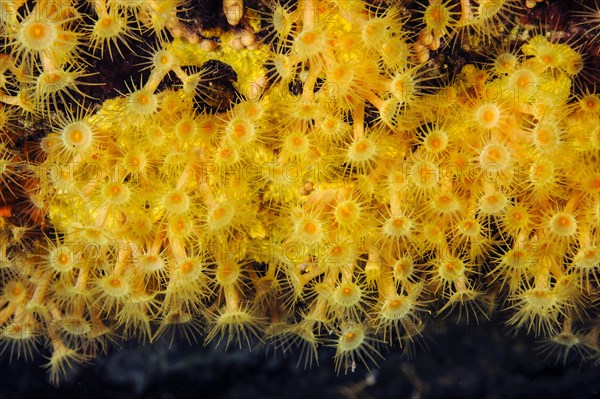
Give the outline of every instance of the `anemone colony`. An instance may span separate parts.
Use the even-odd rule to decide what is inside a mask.
[[[176,329],[192,340],[250,346],[262,340],[286,351],[297,349],[305,366],[313,363],[318,345],[334,346],[337,372],[377,361],[384,343],[397,351],[426,330],[428,320],[449,314],[481,319],[497,311],[515,331],[521,329],[597,363],[600,358],[598,310],[600,249],[600,101],[589,64],[597,56],[581,49],[597,48],[600,35],[600,6],[580,6],[572,15],[589,44],[544,23],[526,27],[526,16],[542,6],[531,0],[433,0],[393,2],[334,0],[256,1],[251,4],[226,0],[219,12],[229,29],[213,27],[213,34],[184,16],[193,14],[193,2],[125,0],[51,1],[2,0],[0,11],[0,130],[0,171],[2,178],[0,344],[14,357],[29,357],[44,344],[48,344],[50,379],[56,383],[73,363],[89,361],[116,339],[153,340]],[[98,100],[97,61],[124,63],[134,56],[140,61],[128,86]],[[467,50],[480,58],[463,57],[455,76],[446,77],[435,57]],[[229,93],[219,82],[229,73]]]

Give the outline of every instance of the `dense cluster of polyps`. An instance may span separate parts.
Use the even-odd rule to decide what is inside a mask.
[[[587,355],[598,356],[598,269],[600,261],[600,98],[593,90],[575,86],[585,61],[572,45],[555,42],[541,31],[530,36],[522,46],[502,46],[493,41],[522,6],[520,1],[428,1],[411,14],[420,22],[407,21],[402,7],[375,6],[356,1],[303,1],[293,5],[247,10],[245,31],[226,49],[197,43],[176,17],[183,2],[95,0],[84,6],[67,1],[38,1],[32,8],[23,1],[3,1],[0,17],[4,53],[0,62],[3,141],[0,162],[3,184],[25,191],[30,225],[52,224],[44,238],[23,239],[30,228],[3,219],[2,295],[0,299],[1,342],[15,356],[30,356],[42,341],[51,344],[50,373],[55,382],[71,363],[87,361],[116,337],[152,340],[171,330],[180,330],[190,339],[249,346],[261,339],[287,351],[299,347],[305,364],[311,364],[319,345],[334,346],[337,371],[377,361],[379,341],[400,347],[422,333],[429,318],[450,312],[478,318],[497,308],[506,311],[508,324]],[[82,94],[83,78],[93,74],[86,60],[91,54],[137,47],[136,40],[151,29],[160,41],[145,55],[150,77],[96,108]],[[235,52],[241,65],[260,52],[265,61],[227,112],[200,112],[196,100],[211,88],[212,71],[197,59],[207,48],[215,58]],[[486,64],[465,66],[458,77],[441,86],[422,63],[456,34],[496,46],[497,52]],[[20,112],[47,120],[48,130],[35,156],[19,157],[10,133]],[[251,29],[266,31],[260,45]],[[179,32],[183,38],[171,39],[168,32]],[[163,85],[166,76],[175,86]]]

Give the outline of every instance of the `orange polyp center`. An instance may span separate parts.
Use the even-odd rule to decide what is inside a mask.
[[[568,226],[570,223],[570,219],[565,216],[563,216],[559,218],[558,221],[561,226]]]
[[[58,257],[58,261],[63,264],[69,263],[68,262],[69,258],[68,255],[67,255],[63,253]]]
[[[501,157],[500,151],[496,149],[492,149],[488,152],[488,156],[490,160],[496,161],[500,159]]]
[[[595,251],[592,249],[587,249],[584,253],[584,257],[588,259],[590,259],[594,257],[595,255]]]
[[[485,112],[483,116],[484,121],[488,122],[492,122],[493,121],[495,117],[495,113],[491,110],[489,110]]]
[[[16,296],[20,295],[22,291],[21,290],[19,287],[14,287],[12,290],[13,297],[14,296]]]
[[[389,307],[393,309],[395,309],[399,307],[400,305],[400,301],[395,299],[389,303]]]
[[[317,227],[313,222],[310,222],[306,223],[304,228],[305,232],[310,233],[314,233],[315,231],[316,233]]]
[[[121,192],[121,188],[119,186],[115,185],[111,188],[111,192],[115,195],[117,195]]]
[[[230,265],[224,265],[220,270],[221,274],[226,277],[232,274],[233,272],[233,267]]]
[[[406,268],[404,263],[400,263],[396,266],[396,270],[401,273],[404,273]]]
[[[301,39],[304,44],[313,44],[316,40],[317,35],[313,32],[307,32],[301,36]]]
[[[298,146],[302,143],[302,139],[299,137],[295,137],[293,140],[293,144]]]
[[[345,73],[346,71],[342,68],[336,68],[332,74],[334,78],[338,80],[344,77],[346,73]]]
[[[394,227],[400,228],[404,226],[404,220],[402,219],[396,218],[398,219],[394,219],[392,223]]]
[[[517,220],[521,220],[522,218],[522,214],[520,213],[515,213],[514,215],[513,213],[513,218]]]
[[[530,81],[526,76],[521,76],[517,81],[518,86],[521,88],[525,88],[529,85]]]
[[[520,250],[517,250],[513,252],[513,256],[516,258],[520,259],[525,257],[525,253],[524,252]]]
[[[366,26],[364,31],[367,37],[374,39],[381,37],[384,33],[385,28],[381,25],[381,23],[375,20],[372,20],[375,22]]]
[[[368,146],[366,143],[362,142],[357,144],[356,148],[358,152],[363,152],[367,150]]]
[[[112,26],[113,22],[113,19],[109,16],[108,16],[101,19],[101,24],[104,28],[108,28],[108,27]]]
[[[181,132],[184,133],[190,133],[192,129],[191,124],[187,122],[184,122],[181,126]]]
[[[391,55],[395,53],[396,50],[394,46],[390,45],[389,43],[385,43],[382,47],[382,51],[387,55]]]
[[[32,25],[29,30],[29,33],[30,37],[36,40],[39,40],[43,38],[45,34],[45,28],[43,24],[39,23]]]
[[[174,110],[176,107],[176,103],[173,101],[168,101],[163,103],[164,108],[170,110]],[[162,61],[164,63],[165,61],[161,59],[161,63]]]
[[[224,149],[222,150],[221,150],[220,154],[222,158],[226,158],[230,156],[231,152],[231,150],[229,149]]]
[[[174,203],[178,204],[183,202],[183,196],[180,194],[173,194],[171,197],[171,201]]]
[[[181,266],[181,270],[183,273],[187,273],[191,272],[192,268],[192,264],[190,262],[186,262]]]
[[[401,184],[404,183],[404,178],[399,174],[396,175],[392,177],[392,179],[393,182]]]
[[[352,290],[350,287],[344,287],[342,290],[343,294],[347,295],[351,294]]]
[[[83,137],[83,132],[80,131],[80,130],[76,130],[70,133],[70,140],[75,143],[79,143],[82,141]]]
[[[356,334],[353,332],[348,332],[345,336],[346,339],[348,340],[352,340],[356,338]]]
[[[549,140],[549,136],[548,132],[544,131],[539,131],[537,137],[538,135],[538,140],[542,143],[546,144]]]
[[[548,294],[546,291],[540,290],[536,290],[532,293],[536,300],[545,300],[547,296],[548,298]]]
[[[217,219],[221,218],[224,214],[225,213],[225,209],[222,207],[218,207],[220,208],[215,209],[213,213],[213,217],[216,219]]]
[[[241,138],[246,135],[247,132],[245,127],[242,125],[236,125],[234,129],[234,133],[236,137]]]
[[[45,78],[47,83],[56,83],[60,82],[61,78],[61,76],[57,73],[48,73]]]
[[[121,283],[120,279],[116,278],[114,278],[110,280],[109,283],[112,287],[117,288],[121,287]]]
[[[304,104],[299,107],[298,110],[301,115],[306,115],[311,113],[312,109],[310,104]]]
[[[355,40],[351,37],[349,37],[344,39],[343,39],[341,43],[343,44],[340,46],[346,49],[352,48],[355,44]]]
[[[179,219],[176,224],[176,228],[180,231],[184,229],[185,225],[185,224],[183,220]]]
[[[403,79],[398,79],[394,86],[394,87],[397,92],[401,93],[403,92],[405,87],[407,84],[407,82]]]
[[[158,129],[153,129],[151,132],[153,136],[157,139],[161,139],[163,137],[163,133],[160,129],[156,128]]]

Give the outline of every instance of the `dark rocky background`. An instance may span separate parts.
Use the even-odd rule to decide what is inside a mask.
[[[68,379],[56,388],[47,383],[47,375],[41,367],[44,361],[39,355],[33,363],[18,361],[9,362],[6,352],[0,359],[0,399],[44,398],[127,399],[216,398],[238,399],[313,398],[352,399],[450,399],[454,398],[517,399],[600,398],[600,368],[572,353],[567,358],[566,364],[554,354],[540,352],[540,343],[524,333],[509,339],[510,330],[498,322],[462,325],[447,319],[428,326],[423,337],[414,343],[412,359],[402,354],[403,350],[382,348],[385,359],[379,362],[380,368],[372,367],[370,372],[360,363],[354,373],[336,375],[333,366],[333,349],[321,347],[319,365],[307,370],[297,366],[297,354],[283,356],[280,352],[273,354],[273,347],[259,347],[253,350],[224,350],[213,346],[189,345],[185,340],[175,341],[169,350],[169,337],[154,344],[140,345],[136,342],[127,343],[120,349],[112,348],[107,356],[101,356],[90,365],[73,369]]]

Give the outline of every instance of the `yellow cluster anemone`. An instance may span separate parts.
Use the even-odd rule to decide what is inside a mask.
[[[378,342],[400,346],[427,332],[426,323],[439,315],[489,316],[488,309],[503,309],[508,325],[547,339],[568,333],[578,338],[579,352],[600,360],[598,305],[600,288],[600,95],[580,77],[586,58],[576,45],[539,32],[521,36],[512,47],[496,43],[504,33],[526,29],[511,24],[524,7],[521,1],[428,0],[416,5],[416,13],[401,5],[339,0],[306,0],[245,10],[219,42],[179,19],[178,11],[193,5],[184,2],[89,0],[87,9],[74,1],[4,1],[0,10],[0,37],[4,54],[0,60],[0,174],[2,181],[0,288],[0,346],[28,358],[41,341],[50,342],[50,379],[56,383],[72,363],[90,361],[115,336],[153,341],[174,328],[226,345],[249,346],[262,340],[287,350],[298,346],[310,365],[320,345],[334,346],[336,372],[379,361]],[[137,66],[148,74],[137,84],[103,102],[92,98],[94,57],[128,57],[151,33],[156,40]],[[454,78],[441,78],[429,57],[455,40],[478,40],[498,50],[488,63],[467,63]],[[18,113],[43,122],[45,131],[34,151],[24,151],[16,121]],[[8,222],[12,209],[24,209],[24,223]],[[43,233],[25,241],[29,228]],[[599,18],[586,9],[593,24]]]

